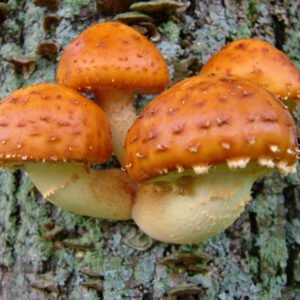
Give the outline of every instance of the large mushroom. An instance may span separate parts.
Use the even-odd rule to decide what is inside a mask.
[[[284,174],[295,172],[297,159],[297,145],[296,128],[292,117],[281,102],[263,88],[251,82],[232,76],[211,75],[191,78],[181,82],[164,92],[147,105],[129,131],[126,141],[126,165],[129,175],[135,180],[141,183],[134,202],[132,217],[142,230],[157,240],[174,243],[195,243],[221,232],[237,219],[250,199],[250,192],[253,182],[260,177],[274,171],[276,167]]]
[[[124,164],[125,156],[124,143],[128,130],[136,118],[136,112],[134,106],[134,94],[141,93],[148,93],[152,94],[161,92],[166,86],[169,80],[168,69],[165,61],[160,53],[153,44],[137,31],[126,25],[114,22],[104,22],[92,26],[83,32],[72,42],[66,48],[60,60],[57,72],[57,81],[60,83],[80,91],[89,92],[95,92],[95,100],[104,110],[108,115],[112,130],[112,137],[113,151],[122,165]]]
[[[219,73],[227,75],[236,75],[252,81],[262,86],[280,99],[287,102],[290,107],[293,108],[300,103],[300,72],[287,55],[270,44],[264,41],[257,39],[253,39],[247,38],[234,41],[225,46],[210,58],[200,71],[200,75],[206,75],[212,73]]]
[[[111,135],[107,118],[104,112],[96,105],[72,89],[56,84],[42,84],[25,88],[16,91],[0,102],[0,161],[3,167],[10,167],[15,166],[27,172],[38,189],[47,200],[61,207],[78,214],[102,218],[121,220],[130,219],[131,215],[131,208],[134,185],[126,173],[118,169],[103,170],[99,171],[89,168],[89,164],[105,162],[111,155]]]

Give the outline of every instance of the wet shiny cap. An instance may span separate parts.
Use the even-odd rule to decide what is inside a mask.
[[[72,42],[66,48],[62,56],[58,67],[57,76],[57,81],[60,83],[78,90],[87,92],[91,92],[99,88],[103,89],[112,88],[123,89],[141,93],[157,93],[163,90],[169,82],[169,75],[167,65],[164,59],[156,47],[142,35],[127,25],[115,22],[104,22],[92,26],[83,32]]]
[[[283,53],[270,44],[264,41],[256,39],[240,39],[225,46],[218,52],[212,56],[200,71],[200,75],[206,75],[210,73],[220,73],[228,75],[236,75],[252,81],[260,85],[272,93],[281,100],[287,100],[300,103],[300,72],[290,59]]]
[[[95,162],[104,162],[112,155],[111,136],[108,121],[104,112],[96,105],[72,89],[56,84],[41,84],[17,90],[0,102],[0,162],[17,161],[74,161],[90,163]]]
[[[245,168],[249,162],[256,162],[260,165],[269,168],[277,167],[284,174],[295,171],[295,166],[297,159],[297,139],[295,123],[290,113],[278,99],[258,85],[238,77],[217,75],[211,76],[198,76],[184,80],[161,94],[146,106],[129,131],[126,141],[126,166],[129,174],[135,181],[141,181],[176,171],[180,173],[187,169],[193,169],[196,174],[208,173],[210,167],[218,164],[227,163],[229,168]]]

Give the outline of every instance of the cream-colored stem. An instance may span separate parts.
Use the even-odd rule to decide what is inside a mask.
[[[125,162],[125,140],[129,129],[132,125],[136,118],[136,111],[134,107],[134,97],[132,93],[124,90],[113,89],[109,90],[102,90],[98,89],[95,94],[95,100],[98,105],[107,113],[110,123],[112,132],[112,141],[113,151],[122,166]]]
[[[40,191],[44,198],[56,205],[77,214],[99,218],[117,220],[126,220],[131,218],[132,202],[135,190],[135,184],[129,179],[128,174],[118,169],[94,170],[82,164],[76,163],[26,163],[23,169],[28,173],[36,187]]]
[[[243,211],[250,198],[250,192],[253,182],[265,172],[265,170],[245,170],[242,171],[238,170],[224,172],[217,167],[206,175],[202,175],[195,177],[184,177],[180,179],[175,183],[166,182],[164,183],[150,183],[141,185],[137,193],[133,208],[132,216],[134,220],[141,229],[150,236],[158,240],[170,243],[184,244],[185,243],[197,243],[223,231],[233,223]]]

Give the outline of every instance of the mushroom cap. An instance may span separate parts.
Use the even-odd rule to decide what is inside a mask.
[[[243,168],[251,161],[270,167],[276,166],[285,173],[294,170],[297,153],[297,138],[295,123],[289,112],[279,100],[260,86],[249,81],[233,76],[211,75],[209,76],[198,76],[184,80],[158,96],[144,108],[140,116],[129,130],[126,141],[126,166],[130,176],[137,181],[142,181],[177,169],[179,173],[184,169],[194,168],[195,173],[205,173],[210,166],[227,162],[230,168]]]
[[[256,39],[240,39],[228,44],[210,58],[200,71],[200,75],[205,75],[211,73],[222,73],[228,75],[236,75],[252,81],[262,86],[282,100],[291,100],[300,102],[300,72],[288,57],[283,53],[270,44],[264,41]]]
[[[144,93],[157,93],[163,90],[168,83],[169,79],[168,69],[165,60],[155,46],[142,35],[127,25],[115,22],[103,22],[92,26],[83,32],[72,42],[68,46],[65,50],[62,56],[58,67],[57,78],[58,82],[78,90],[89,92],[99,89],[115,88],[122,89]]]
[[[104,112],[96,105],[72,89],[56,84],[41,84],[21,89],[20,89],[3,99],[0,103],[0,161],[4,162],[31,161],[64,161],[69,160],[81,162],[104,162],[112,155],[111,141],[111,137],[108,120]]]

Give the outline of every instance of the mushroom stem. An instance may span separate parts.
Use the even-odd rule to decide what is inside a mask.
[[[26,163],[23,168],[29,175],[34,184],[41,193],[45,199],[60,207],[68,210],[76,214],[100,218],[116,220],[127,220],[131,218],[132,199],[135,192],[135,185],[130,179],[127,174],[118,169],[107,169],[98,171],[90,168],[84,164],[76,163]]]
[[[134,105],[134,96],[132,93],[125,90],[115,89],[107,89],[103,90],[99,89],[95,92],[95,102],[107,113],[109,120],[112,132],[112,145],[113,151],[122,166],[125,164],[125,149],[124,145],[128,130],[132,125],[136,118],[136,111]]]
[[[221,232],[232,224],[240,215],[243,211],[245,206],[250,200],[250,190],[255,180],[266,173],[266,169],[258,166],[248,166],[244,169],[240,170],[225,170],[225,166],[220,165],[206,175],[182,177],[175,182],[146,183],[141,185],[137,193],[133,207],[132,216],[134,220],[142,230],[150,236],[158,240],[166,242],[179,244],[188,243],[197,243]]]

